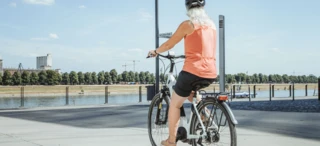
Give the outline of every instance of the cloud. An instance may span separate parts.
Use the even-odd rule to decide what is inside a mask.
[[[141,9],[138,11],[139,17],[139,19],[137,20],[142,21],[148,21],[154,18],[153,17],[149,12],[148,13],[145,9]]]
[[[47,41],[51,39],[58,39],[59,38],[57,34],[51,33],[50,33],[48,38],[46,37],[35,37],[30,39],[30,40],[35,41]]]
[[[17,5],[15,2],[12,2],[8,5],[15,8]]]
[[[80,9],[83,9],[87,7],[84,5],[79,6]]]
[[[274,52],[279,53],[281,52],[279,48],[272,48],[271,50]]]
[[[55,0],[24,0],[24,2],[29,4],[44,5],[53,5],[55,2]]]
[[[59,38],[57,34],[50,33],[49,36],[50,38],[54,39],[58,39]]]

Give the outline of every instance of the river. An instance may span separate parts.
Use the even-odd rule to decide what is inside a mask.
[[[25,97],[24,106],[24,108],[41,107],[64,106],[66,106],[66,97],[64,96],[52,96],[50,97]],[[70,96],[69,99],[69,106],[84,105],[94,105],[105,104],[105,96],[103,95],[95,95],[97,96],[89,95],[91,96],[85,95],[79,95],[75,96]],[[120,95],[122,94],[118,95],[109,95],[108,100],[108,104],[130,104],[139,103],[139,94],[126,94]],[[19,108],[21,105],[21,99],[19,98],[11,98],[7,97],[5,98],[0,98],[0,109],[2,109]],[[275,90],[275,94],[274,92],[275,97],[289,97],[289,91],[287,90]],[[257,98],[269,98],[269,91],[257,91],[256,99]],[[305,96],[305,90],[295,90],[295,96],[298,97]],[[148,102],[147,100],[147,96],[146,94],[142,94],[142,102],[144,103]],[[308,90],[308,96],[313,96],[314,92],[314,90]]]

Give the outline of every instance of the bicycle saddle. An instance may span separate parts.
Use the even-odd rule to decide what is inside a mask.
[[[193,91],[197,91],[201,89],[209,86],[212,82],[212,80],[202,79],[204,80],[199,80],[192,83],[191,82],[192,89]]]

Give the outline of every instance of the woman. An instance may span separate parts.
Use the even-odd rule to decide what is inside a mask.
[[[185,100],[189,97],[189,101],[192,101],[192,96],[193,96],[191,84],[194,81],[200,79],[209,79],[213,81],[217,76],[216,65],[216,28],[213,22],[206,13],[204,9],[205,4],[205,0],[185,0],[185,4],[187,9],[187,14],[190,20],[183,21],[179,26],[176,31],[169,40],[168,40],[155,50],[149,51],[149,56],[156,57],[158,53],[161,53],[169,50],[172,48],[184,38],[185,55],[186,57],[183,68],[178,77],[171,100],[169,111],[169,115],[168,119],[169,123],[169,138],[161,142],[162,145],[167,146],[176,146],[176,136],[179,120],[180,108]]]

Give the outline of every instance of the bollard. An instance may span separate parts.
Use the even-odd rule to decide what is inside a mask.
[[[142,88],[143,87],[139,86],[139,102],[142,102]]]
[[[235,98],[235,85],[233,85],[233,98]]]
[[[308,94],[308,85],[305,85],[305,95],[307,98]]]
[[[272,97],[274,97],[274,85],[272,85]]]
[[[292,90],[293,102],[295,99],[295,94],[294,83],[293,81]]]
[[[21,87],[21,107],[24,107],[24,87]]]
[[[293,86],[289,85],[289,97],[291,97],[291,91],[292,87]]]
[[[269,97],[270,99],[269,100],[271,101],[271,84],[269,84]]]
[[[106,86],[105,89],[105,104],[108,104],[108,86]]]
[[[318,80],[318,99],[320,102],[320,77]]]
[[[256,85],[253,86],[253,93],[254,91],[253,95],[254,93],[254,98],[256,98]]]
[[[214,92],[215,94],[215,85],[213,90]]]
[[[69,105],[69,87],[66,87],[66,105]]]
[[[251,96],[250,89],[250,85],[248,85],[249,95],[249,102],[251,102]]]

